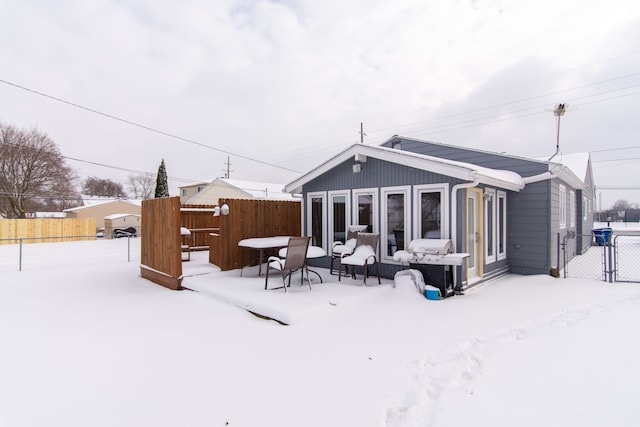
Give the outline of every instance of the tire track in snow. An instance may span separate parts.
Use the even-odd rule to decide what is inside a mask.
[[[435,426],[440,413],[439,402],[444,394],[463,389],[472,394],[474,384],[483,374],[483,359],[507,345],[531,338],[545,335],[553,332],[560,328],[569,327],[585,320],[596,314],[612,311],[631,304],[640,304],[640,295],[632,295],[617,298],[604,302],[570,310],[562,310],[554,314],[544,316],[492,336],[463,340],[437,350],[437,355],[416,362],[412,368],[413,387],[399,401],[392,404],[386,410],[386,427],[416,427]]]

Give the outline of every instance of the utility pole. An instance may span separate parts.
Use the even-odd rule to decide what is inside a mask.
[[[364,133],[363,126],[363,122],[361,122],[360,131],[360,142],[363,143],[364,143],[364,136],[366,136],[366,133]]]
[[[228,155],[227,162],[224,164],[226,165],[226,169],[223,169],[224,174],[224,178],[229,179],[230,177],[230,165],[231,165],[230,161],[230,157]]]

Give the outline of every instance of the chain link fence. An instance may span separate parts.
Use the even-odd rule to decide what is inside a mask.
[[[565,267],[563,271],[563,277],[581,278],[602,280],[606,280],[604,266],[606,254],[606,247],[602,246],[592,245],[583,254],[575,256],[569,260],[569,254],[567,254],[567,247],[563,246],[563,257]],[[591,238],[591,236],[582,236],[587,237]]]
[[[630,234],[618,234],[613,239],[613,259],[612,266],[613,280],[617,282],[640,282],[640,235]]]
[[[45,270],[59,268],[60,265],[69,265],[69,261],[79,265],[85,265],[98,262],[102,265],[111,262],[140,262],[140,239],[133,236],[109,239],[99,238],[92,236],[52,236],[45,238],[20,238],[0,239],[0,272]],[[51,239],[59,239],[59,242],[45,242]]]
[[[572,254],[566,253],[573,247],[564,241],[562,245],[562,254],[564,262],[563,277],[596,279],[611,282],[640,282],[640,234],[627,233],[615,234],[605,242],[597,242],[592,235],[580,235],[584,239],[591,239],[591,246],[584,253],[571,257]]]

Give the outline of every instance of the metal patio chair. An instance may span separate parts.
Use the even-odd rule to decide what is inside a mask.
[[[347,229],[347,233],[345,241],[336,241],[332,244],[330,260],[330,274],[333,274],[334,267],[334,263],[337,259],[338,263],[343,254],[345,256],[353,253],[357,242],[357,236],[359,232],[363,232],[367,229],[368,225],[350,225]]]
[[[308,248],[309,247],[310,237],[290,237],[288,243],[286,257],[282,258],[274,256],[270,256],[267,261],[267,269],[265,281],[265,290],[268,290],[269,271],[273,269],[280,271],[285,291],[287,293],[287,286],[290,286],[291,280],[291,275],[300,268],[302,276],[302,281],[306,277],[310,289],[312,288],[306,261]],[[288,283],[284,282],[288,275]]]
[[[340,258],[339,281],[341,281],[342,268],[345,267],[345,272],[348,273],[347,269],[351,266],[351,274],[354,279],[355,275],[354,267],[363,267],[364,284],[366,285],[366,280],[369,273],[370,266],[376,265],[376,274],[378,278],[378,283],[381,284],[379,273],[379,265],[376,254],[379,239],[379,235],[374,233],[364,233],[360,232],[357,236],[356,246],[352,254],[345,254]]]

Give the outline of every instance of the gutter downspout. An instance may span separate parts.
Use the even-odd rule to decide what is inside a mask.
[[[477,176],[472,182],[468,182],[457,184],[452,187],[451,194],[451,204],[452,210],[451,214],[452,224],[450,228],[450,235],[452,242],[454,252],[457,252],[457,194],[458,190],[463,189],[476,187],[479,184],[480,180]],[[454,289],[458,289],[457,282],[457,269],[453,267],[453,282]]]

